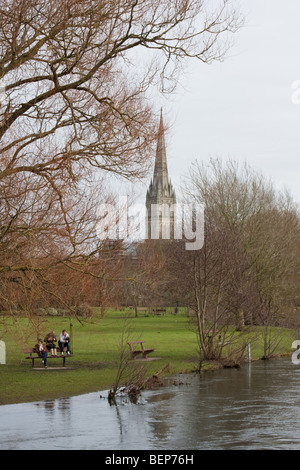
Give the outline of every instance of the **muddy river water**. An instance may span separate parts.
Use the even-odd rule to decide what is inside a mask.
[[[0,449],[101,449],[112,450],[207,449],[300,449],[300,366],[294,365],[289,357],[270,361],[258,361],[238,369],[226,369],[181,377],[183,384],[144,392],[138,404],[134,404],[127,400],[122,400],[116,405],[110,406],[106,398],[106,392],[93,393],[59,400],[0,406]]]

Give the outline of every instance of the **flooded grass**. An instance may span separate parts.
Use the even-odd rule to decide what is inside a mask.
[[[136,318],[128,315],[128,311],[109,310],[103,318],[97,311],[93,319],[81,323],[73,319],[72,324],[73,342],[72,346],[74,357],[66,359],[66,369],[59,368],[60,361],[49,359],[47,371],[40,367],[36,370],[31,369],[31,361],[25,359],[24,347],[35,345],[37,335],[42,336],[52,329],[58,334],[64,327],[70,332],[70,319],[62,317],[47,317],[31,323],[26,319],[14,319],[1,317],[0,330],[0,339],[6,341],[7,365],[0,365],[0,404],[27,402],[46,399],[62,398],[110,388],[114,381],[119,358],[119,349],[120,339],[125,321],[130,340],[145,340],[147,346],[156,350],[149,356],[152,360],[145,363],[147,376],[151,376],[166,364],[170,364],[168,376],[183,372],[190,372],[198,368],[198,346],[196,334],[189,320],[183,311],[176,315],[170,312],[161,316],[153,316],[141,314]],[[244,334],[253,339],[251,346],[252,359],[257,359],[263,355],[263,345],[260,333],[260,328],[256,327],[253,331],[247,330]],[[287,329],[280,329],[281,340],[278,354],[289,353],[293,339],[297,339],[295,332]],[[202,370],[215,368],[215,363],[206,363]],[[133,366],[140,364],[138,360]],[[274,334],[280,331],[275,329]]]

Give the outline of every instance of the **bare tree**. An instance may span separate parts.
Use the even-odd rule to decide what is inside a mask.
[[[222,352],[224,344],[229,341],[228,336],[229,327],[235,325],[237,330],[243,330],[245,323],[263,325],[267,327],[278,324],[286,313],[285,308],[296,293],[290,281],[291,275],[299,270],[299,215],[295,206],[290,197],[276,193],[272,185],[246,165],[240,168],[237,163],[230,161],[223,165],[220,160],[212,160],[208,166],[196,164],[191,170],[190,178],[185,186],[186,196],[189,201],[197,201],[205,205],[205,246],[199,251],[179,255],[180,266],[173,270],[177,276],[177,286],[185,286],[184,291],[188,293],[187,299],[194,309],[201,352],[206,359],[218,358]]]
[[[79,273],[91,272],[89,261],[102,248],[96,236],[97,204],[107,202],[108,196],[102,182],[103,177],[111,174],[130,179],[143,177],[149,168],[153,145],[156,140],[156,116],[146,93],[160,81],[165,92],[168,84],[176,83],[179,66],[185,58],[196,58],[204,62],[223,59],[228,43],[228,34],[237,30],[240,25],[240,18],[227,0],[222,0],[216,8],[210,9],[205,0],[187,0],[155,2],[151,0],[114,0],[110,1],[70,0],[0,0],[0,82],[5,85],[5,97],[1,92],[0,115],[0,243],[1,302],[4,306],[20,304],[20,290],[27,296],[29,306],[48,277],[45,272],[60,263]]]
[[[145,92],[157,76],[169,79],[172,74],[167,72],[171,63],[177,63],[185,57],[195,57],[205,62],[224,57],[224,45],[218,38],[228,31],[235,31],[239,25],[239,19],[235,11],[229,10],[229,2],[225,0],[213,13],[205,15],[205,2],[197,0],[158,3],[151,1],[125,0],[98,2],[71,0],[51,0],[47,3],[35,0],[0,0],[1,59],[0,63],[1,77],[6,87],[6,99],[2,107],[0,119],[0,132],[2,159],[0,179],[24,172],[43,179],[55,186],[54,174],[59,174],[61,178],[75,178],[88,166],[114,172],[126,177],[136,176],[144,172],[144,166],[147,161],[149,147],[155,136],[151,110],[145,98]],[[151,64],[145,68],[140,63],[138,69],[130,51],[137,50],[138,58],[140,49],[154,52],[150,54]],[[153,67],[153,57],[163,59],[159,67]]]

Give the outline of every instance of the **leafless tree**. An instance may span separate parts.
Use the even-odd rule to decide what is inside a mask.
[[[103,178],[112,175],[130,179],[143,177],[149,168],[157,127],[155,111],[149,100],[147,92],[160,83],[163,91],[177,82],[179,65],[186,58],[196,58],[204,62],[223,59],[227,48],[229,34],[236,31],[241,23],[239,14],[224,0],[212,9],[205,0],[186,0],[154,2],[149,0],[111,0],[107,1],[75,0],[0,0],[0,75],[1,87],[0,118],[0,251],[1,301],[4,308],[22,303],[20,292],[27,296],[29,306],[49,277],[45,270],[55,270],[58,263],[80,273],[91,272],[90,261],[101,248],[95,229],[97,222],[96,205],[109,199],[103,184]]]
[[[239,19],[235,12],[229,9],[229,1],[223,1],[217,10],[209,14],[204,1],[194,0],[167,1],[161,2],[130,0],[105,1],[51,0],[47,3],[35,0],[0,0],[1,58],[0,62],[1,78],[6,87],[6,99],[2,104],[0,120],[0,137],[2,158],[0,179],[21,173],[41,179],[54,187],[56,180],[53,175],[59,175],[60,179],[78,178],[87,167],[104,169],[127,177],[141,175],[147,162],[149,146],[155,137],[152,116],[152,110],[145,98],[145,92],[157,76],[169,79],[171,74],[167,72],[171,63],[177,63],[185,57],[195,57],[205,62],[224,57],[224,46],[219,37],[229,31],[235,31],[239,25]],[[150,65],[143,67],[141,57],[143,48],[152,52]],[[154,67],[151,59],[160,57],[162,61],[159,66]],[[133,50],[138,55],[136,60],[132,54]]]
[[[190,176],[185,188],[187,200],[201,202],[205,207],[205,242],[202,250],[185,254],[182,246],[177,267],[173,271],[177,276],[177,283],[187,295],[187,299],[194,309],[201,352],[205,358],[218,358],[228,337],[229,326],[235,325],[237,330],[243,330],[245,323],[263,325],[267,327],[278,324],[286,314],[286,307],[290,299],[297,295],[290,280],[291,274],[299,271],[299,215],[295,205],[289,196],[280,194],[260,175],[246,165],[241,168],[236,162],[229,161],[224,166],[220,160],[212,160],[208,166],[197,164],[192,167]]]

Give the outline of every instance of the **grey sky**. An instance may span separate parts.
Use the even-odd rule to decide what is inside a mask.
[[[300,78],[300,0],[239,0],[240,7],[246,18],[245,26],[234,36],[234,45],[223,63],[216,62],[209,66],[196,61],[190,63],[187,74],[180,79],[182,84],[174,95],[161,103],[164,109],[167,119],[172,125],[167,136],[167,150],[169,173],[176,187],[180,182],[180,175],[187,171],[191,162],[196,159],[206,162],[211,157],[218,157],[225,160],[229,158],[242,162],[247,161],[251,166],[270,178],[278,189],[288,188],[296,201],[300,203],[299,173],[300,169],[300,106],[292,103],[292,83]]]

